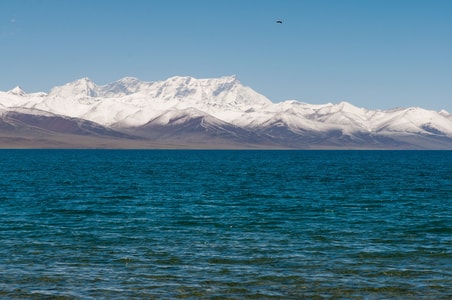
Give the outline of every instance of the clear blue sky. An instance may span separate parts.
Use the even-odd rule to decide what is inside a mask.
[[[202,78],[236,75],[242,83],[263,94],[275,102],[292,99],[314,104],[331,102],[348,101],[358,106],[373,109],[416,106],[437,110],[445,109],[452,113],[452,0],[446,0],[179,0],[85,0],[0,0],[0,90],[7,91],[19,85],[27,92],[49,91],[51,87],[64,84],[83,77],[89,77],[100,85],[115,81],[126,76],[133,76],[145,81],[159,81],[178,74]],[[277,19],[283,20],[283,24],[275,24]]]

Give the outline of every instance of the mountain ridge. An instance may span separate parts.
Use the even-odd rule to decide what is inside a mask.
[[[295,148],[406,149],[452,149],[452,115],[444,110],[438,112],[417,107],[397,108],[386,110],[373,110],[357,107],[345,101],[335,104],[310,104],[294,100],[275,103],[240,82],[236,76],[226,76],[218,78],[197,79],[189,76],[175,76],[163,81],[145,82],[133,77],[126,77],[105,85],[98,85],[86,77],[51,89],[49,93],[26,93],[19,86],[7,92],[0,92],[0,115],[3,119],[9,112],[20,112],[37,117],[47,114],[67,120],[89,121],[105,129],[100,131],[107,134],[108,130],[126,133],[125,137],[117,134],[114,138],[142,137],[156,143],[163,135],[166,142],[177,147],[180,140],[187,141],[180,147],[211,147],[210,142],[221,140],[220,146],[262,148]],[[190,135],[194,139],[190,145]]]

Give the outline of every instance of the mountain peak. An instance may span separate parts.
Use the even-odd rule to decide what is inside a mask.
[[[337,103],[337,108],[341,111],[358,115],[366,111],[366,109],[360,108],[346,101],[341,101],[338,105]]]
[[[75,82],[92,82],[92,80],[88,77],[83,77],[79,79],[74,81]]]
[[[218,78],[218,80],[231,82],[234,81],[239,81],[236,75],[231,75],[227,76],[223,76]]]
[[[77,86],[83,88],[89,89],[93,89],[96,85],[90,78],[86,77],[79,79],[71,83],[73,86]]]
[[[450,115],[449,112],[443,109],[439,112],[439,113],[444,116],[449,116]]]
[[[138,82],[142,82],[137,78],[133,77],[124,77],[116,81],[116,83],[130,84],[130,83],[134,84]]]
[[[16,86],[16,87],[9,91],[7,92],[10,94],[16,95],[18,96],[22,96],[26,94],[24,90],[19,86]]]
[[[137,92],[144,83],[138,79],[134,77],[125,77],[116,81],[103,86],[99,88],[97,92],[98,96],[113,97],[119,97],[132,94]]]
[[[87,77],[83,77],[83,78],[78,79],[70,83],[66,84],[68,87],[69,85],[76,86],[95,86],[95,84],[91,79]]]
[[[50,93],[50,94],[62,97],[80,96],[85,97],[97,97],[97,86],[92,80],[87,77],[82,78],[66,84],[62,86],[53,88]]]

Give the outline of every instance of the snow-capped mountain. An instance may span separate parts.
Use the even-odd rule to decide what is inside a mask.
[[[313,105],[293,100],[275,103],[241,83],[235,76],[209,79],[199,79],[179,76],[156,82],[144,82],[135,78],[127,77],[106,85],[97,85],[89,79],[85,78],[54,88],[48,93],[27,93],[18,87],[6,92],[0,92],[0,115],[3,121],[0,128],[7,128],[5,118],[19,115],[28,117],[17,119],[44,118],[54,120],[59,118],[73,121],[77,124],[97,124],[101,129],[88,132],[105,133],[110,138],[129,138],[133,136],[153,142],[165,142],[165,145],[203,147],[211,146],[302,148],[403,148],[452,149],[452,115],[443,110],[439,112],[416,108],[400,108],[389,110],[369,110],[344,102],[336,104]],[[14,122],[16,129],[20,123]],[[52,127],[54,131],[62,132]]]

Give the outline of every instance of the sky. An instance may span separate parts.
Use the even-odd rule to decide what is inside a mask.
[[[27,92],[49,92],[51,88],[86,76],[100,86],[130,76],[148,82],[164,80],[173,76],[191,76],[197,78],[210,78],[234,75],[243,83],[273,101],[296,100],[313,104],[337,103],[347,101],[357,106],[372,109],[385,109],[416,106],[439,111],[444,109],[452,113],[452,1],[446,0],[179,0],[0,0],[0,91],[7,91],[19,85]]]

